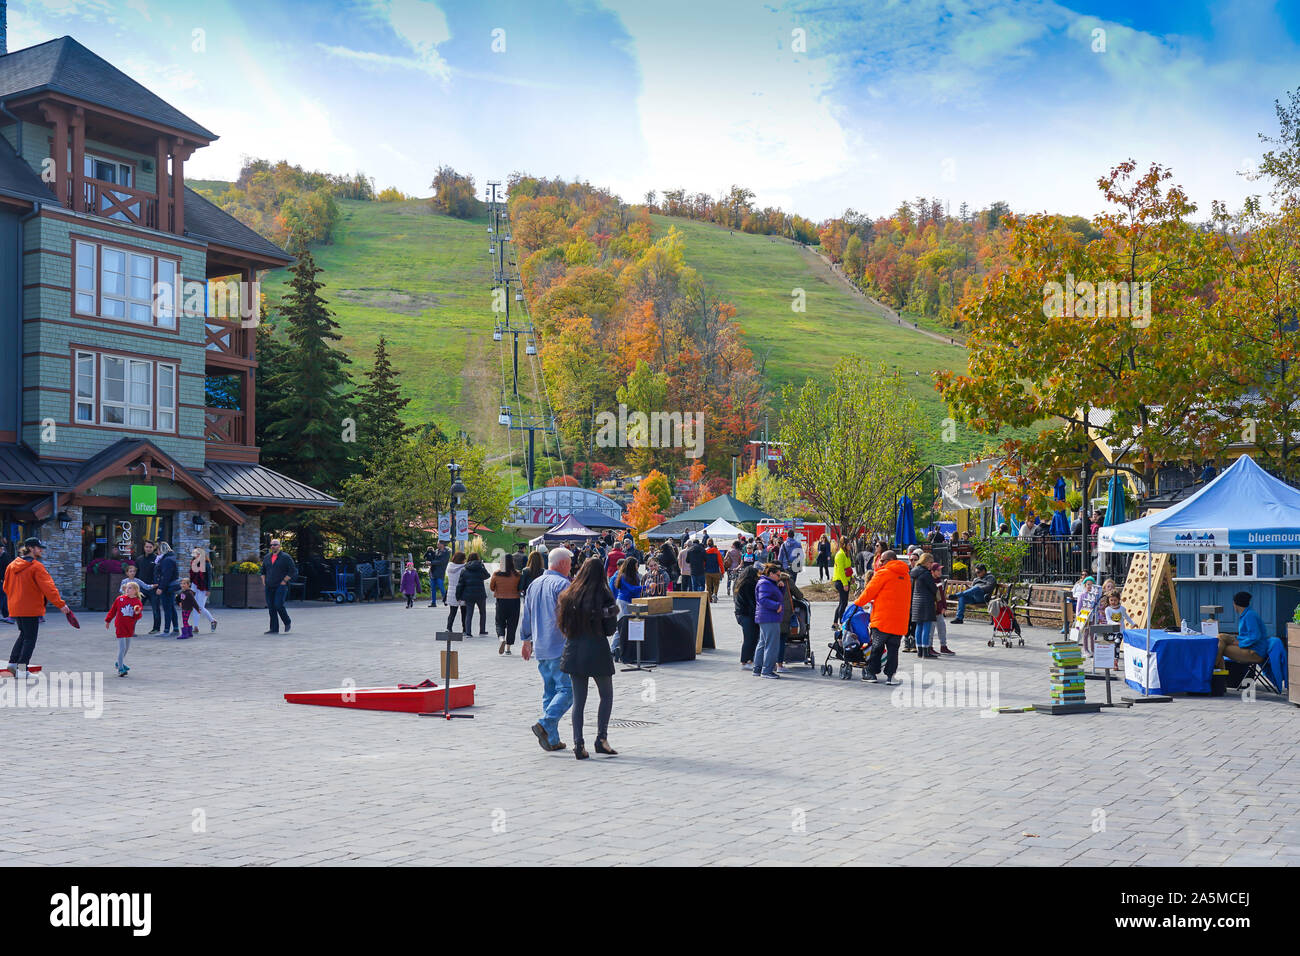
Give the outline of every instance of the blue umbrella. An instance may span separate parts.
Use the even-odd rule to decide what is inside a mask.
[[[895,548],[900,549],[913,545],[916,538],[914,525],[913,506],[911,498],[904,494],[899,503],[896,519],[895,536]]]
[[[1055,536],[1068,536],[1070,532],[1070,526],[1064,510],[1059,510],[1054,513],[1049,529],[1049,534]]]
[[[1211,463],[1207,463],[1204,468],[1200,477],[1200,482],[1208,482],[1215,478],[1217,473],[1215,466]]]
[[[1066,501],[1066,483],[1063,477],[1058,477],[1054,487],[1054,492],[1053,496],[1055,501],[1063,503]]]
[[[1108,503],[1103,525],[1108,527],[1126,522],[1123,493],[1120,476],[1116,474],[1111,477],[1108,486]]]

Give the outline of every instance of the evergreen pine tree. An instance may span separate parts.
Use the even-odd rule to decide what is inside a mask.
[[[410,400],[401,397],[396,374],[390,361],[385,338],[381,335],[375,351],[373,367],[366,373],[367,383],[358,390],[358,414],[360,429],[360,442],[367,459],[372,459],[410,434],[412,430],[403,423],[402,412]]]
[[[316,279],[321,271],[308,250],[303,249],[292,268],[291,291],[282,303],[281,312],[288,339],[265,386],[271,392],[264,433],[266,459],[280,463],[289,475],[327,492],[337,489],[343,480],[354,472],[355,430],[354,404],[348,390],[350,382],[346,367],[351,360],[331,343],[341,340],[336,321],[318,292],[324,285]]]

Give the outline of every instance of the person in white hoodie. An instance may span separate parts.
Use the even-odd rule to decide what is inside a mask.
[[[466,554],[458,551],[453,556],[447,568],[447,590],[445,598],[446,604],[450,609],[446,630],[451,631],[457,616],[457,611],[462,611],[462,627],[466,625],[464,606],[464,601],[456,597],[457,585],[460,575],[465,570]]]

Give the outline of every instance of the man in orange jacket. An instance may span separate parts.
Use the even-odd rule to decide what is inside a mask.
[[[908,563],[898,559],[894,551],[885,551],[879,558],[879,566],[855,603],[860,607],[872,604],[870,620],[872,641],[866,669],[873,679],[877,679],[881,669],[882,651],[888,649],[888,659],[883,663],[887,686],[897,683],[892,679],[897,670],[901,638],[907,633],[910,619],[912,585]]]
[[[32,537],[23,542],[28,552],[26,557],[15,560],[7,567],[2,588],[8,599],[11,616],[18,625],[19,635],[10,654],[8,668],[0,671],[0,675],[16,676],[18,666],[27,667],[34,652],[41,618],[45,613],[47,601],[71,618],[72,610],[62,599],[50,575],[41,561],[45,546],[38,538]]]

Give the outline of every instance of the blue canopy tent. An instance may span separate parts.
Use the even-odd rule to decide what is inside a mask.
[[[895,530],[894,541],[896,549],[903,549],[915,544],[916,539],[914,522],[913,505],[909,496],[903,495],[899,502]]]
[[[1300,492],[1264,471],[1249,456],[1243,456],[1197,492],[1169,508],[1130,521],[1103,527],[1098,536],[1098,552],[1146,552],[1175,553],[1239,551],[1286,553],[1300,551]],[[1147,619],[1147,647],[1150,647],[1150,614]],[[1153,584],[1148,574],[1148,608]]]

